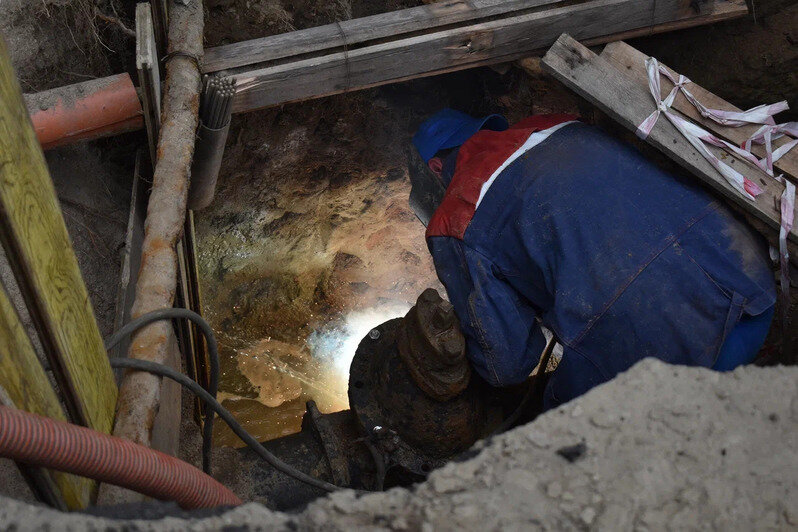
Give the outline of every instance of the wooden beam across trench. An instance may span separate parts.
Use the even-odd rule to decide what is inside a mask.
[[[542,52],[564,31],[594,44],[715,22],[745,15],[748,10],[743,0],[713,0],[697,3],[690,0],[590,0],[577,3],[547,0],[518,1],[512,0],[473,1],[457,0],[394,12],[208,49],[202,72],[236,76],[238,89],[233,111],[237,113],[464,69],[509,61]]]

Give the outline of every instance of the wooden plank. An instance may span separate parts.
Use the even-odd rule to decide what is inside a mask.
[[[146,157],[141,149],[137,150],[131,192],[130,207],[124,248],[122,252],[120,280],[115,309],[114,330],[118,330],[132,319],[132,307],[135,295],[135,288],[141,263],[141,250],[144,234],[144,221],[146,216],[147,200],[147,184],[151,179],[152,175],[146,162]],[[109,354],[114,357],[126,357],[128,352],[131,338],[124,338]],[[114,372],[119,383],[125,370],[119,369]]]
[[[198,314],[203,315],[197,260],[196,239],[193,211],[189,210],[185,224],[183,240],[188,294],[187,307]],[[204,336],[197,323],[191,322],[189,324],[193,333],[194,343],[194,350],[191,354],[195,365],[199,370],[198,382],[208,388],[208,368],[209,362],[207,358]]]
[[[168,16],[168,8],[166,0],[150,0],[153,21],[154,33],[156,43],[157,57],[161,57],[166,54],[167,44]]]
[[[741,17],[748,15],[748,10],[744,0],[714,0],[714,3],[706,7],[708,11],[686,18],[670,22],[642,27],[635,30],[614,33],[584,40],[583,42],[592,46],[608,43],[627,36],[631,38],[645,36],[703,25]],[[439,75],[465,69],[501,64],[503,62],[492,58],[490,58],[461,66],[457,65],[440,70],[393,79],[385,83],[395,83],[431,76]],[[526,55],[526,58],[518,61],[521,67],[531,57],[544,55],[549,47],[543,47]],[[351,90],[365,89],[370,87],[355,87]],[[378,86],[384,83],[378,83],[371,86]]]
[[[753,124],[739,127],[725,127],[701,116],[697,109],[692,105],[680,91],[674,100],[673,108],[718,136],[736,145],[740,146],[762,126]],[[619,41],[607,45],[600,55],[638,83],[648,84],[648,80],[645,65],[648,56],[623,42]],[[740,109],[693,82],[686,87],[701,103],[711,108],[732,111],[740,111]],[[786,174],[794,180],[798,179],[798,149],[792,149],[773,164],[781,172]],[[752,145],[752,152],[760,158],[764,158],[766,153],[762,145]],[[663,94],[667,94],[673,86],[666,78],[662,77]],[[774,141],[774,149],[789,142],[785,137]],[[679,75],[667,66],[660,63],[672,73],[677,80]]]
[[[203,61],[203,73],[209,73],[315,53],[316,55],[360,47],[365,43],[387,38],[396,39],[407,35],[458,24],[481,22],[490,17],[519,13],[560,2],[564,0],[444,0],[444,1],[346,21],[206,49]]]
[[[175,305],[179,307],[187,308],[193,310],[190,283],[192,282],[189,271],[185,238],[185,228],[184,231],[184,236],[178,243],[176,249],[178,261],[178,281]],[[197,349],[196,346],[197,339],[195,335],[195,330],[192,325],[188,320],[180,320],[176,322],[175,326],[180,342],[180,346],[187,359],[191,356],[192,360]]]
[[[715,0],[713,5],[701,7],[701,12],[692,17],[655,25],[647,28],[642,28],[620,32],[609,36],[580,40],[584,46],[593,46],[615,41],[642,37],[704,25],[730,20],[748,15],[748,8],[745,0]]]
[[[8,296],[4,287],[0,284],[0,398],[3,404],[29,412],[63,421],[67,421],[56,394],[52,387],[21,321]],[[89,503],[94,483],[88,479],[55,471],[45,471],[36,467],[36,471],[26,471],[35,481],[37,494],[46,502],[54,506],[73,510],[85,508]]]
[[[589,101],[631,131],[635,131],[638,126],[654,109],[655,105],[647,86],[629,78],[610,63],[592,52],[567,35],[562,35],[541,61],[543,68],[575,92]],[[771,239],[778,233],[780,214],[777,208],[778,201],[784,189],[783,185],[760,170],[715,148],[709,148],[725,162],[762,187],[763,191],[754,201],[744,198],[730,185],[704,157],[699,154],[665,117],[661,117],[646,141],[673,160],[733,204],[762,222],[769,228]],[[798,242],[798,233],[794,227],[788,236],[792,243]]]
[[[160,75],[153,20],[149,3],[138,3],[136,7],[136,63],[140,87],[151,162],[154,166],[157,157],[157,145],[160,126],[161,96]]]
[[[5,44],[0,38],[0,237],[44,349],[62,392],[72,421],[106,433],[110,431],[114,416],[117,389],[91,305],[70,241],[53,185],[9,59]]]
[[[184,232],[184,241],[186,245],[186,263],[188,267],[188,276],[190,280],[190,308],[200,315],[204,315],[203,310],[202,295],[197,264],[197,243],[193,212],[189,209]],[[190,322],[195,340],[195,349],[190,364],[187,356],[187,366],[193,367],[194,379],[204,387],[208,389],[210,376],[209,370],[210,364],[206,340],[199,327],[196,323]],[[200,415],[204,413],[206,406],[199,398],[195,398],[195,415],[197,422],[201,424]]]
[[[172,380],[164,379],[161,389],[160,406],[153,422],[151,448],[172,456],[178,457],[179,452],[180,430],[182,415],[182,386]],[[182,359],[180,349],[174,333],[170,333],[167,342],[167,357],[165,364],[178,372],[182,372]]]
[[[312,58],[248,72],[233,72],[238,80],[233,112],[244,112],[279,104],[346,92],[411,78],[517,59],[549,45],[564,31],[571,31],[581,38],[594,38],[638,28],[645,28],[696,16],[688,0],[592,0],[583,3],[475,25],[418,36],[350,51]]]

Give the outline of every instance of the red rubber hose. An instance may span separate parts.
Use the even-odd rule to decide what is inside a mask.
[[[184,509],[209,508],[226,505],[239,505],[243,502],[227,488],[192,465],[165,454],[117,437],[109,436],[87,428],[44,417],[0,405],[0,455],[23,463],[62,471],[124,487],[157,499],[175,501]]]

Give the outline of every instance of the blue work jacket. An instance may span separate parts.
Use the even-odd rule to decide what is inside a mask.
[[[579,122],[566,122],[543,130],[532,123],[502,132],[481,131],[469,139],[444,165],[445,179],[452,178],[443,201],[429,222],[427,240],[439,278],[445,286],[467,340],[468,356],[477,372],[495,387],[523,382],[537,364],[545,342],[539,323],[552,330],[565,352],[544,393],[547,408],[569,400],[606,381],[647,356],[675,364],[711,367],[729,331],[745,314],[754,316],[769,310],[776,300],[775,284],[765,242],[727,208],[697,186],[693,178],[665,172],[634,149],[599,130]]]

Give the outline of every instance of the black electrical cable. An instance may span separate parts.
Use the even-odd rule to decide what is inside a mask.
[[[543,380],[551,356],[557,340],[552,336],[543,351],[538,369],[538,373],[533,377],[522,400],[516,408],[489,436],[492,437],[506,431],[514,425],[525,411],[531,399],[538,391],[540,384]]]
[[[268,451],[250,434],[240,425],[230,412],[226,409],[207,391],[197,383],[185,375],[165,365],[143,360],[127,358],[112,358],[111,367],[131,369],[138,371],[146,371],[160,376],[169,378],[187,388],[202,399],[208,406],[210,410],[215,411],[224,422],[228,424],[232,431],[254,451],[269,464],[279,471],[299,481],[329,492],[345,489],[315,478],[300,471],[285,463]]]
[[[157,321],[172,319],[189,319],[198,325],[204,336],[207,343],[210,365],[210,379],[208,392],[215,399],[217,395],[219,375],[219,364],[218,345],[213,331],[208,322],[195,312],[184,308],[168,308],[149,312],[129,322],[111,335],[105,341],[105,349],[108,351],[115,347],[124,338],[145,326]],[[209,408],[206,413],[203,429],[202,470],[206,473],[210,473],[211,467],[212,444],[213,410]]]

